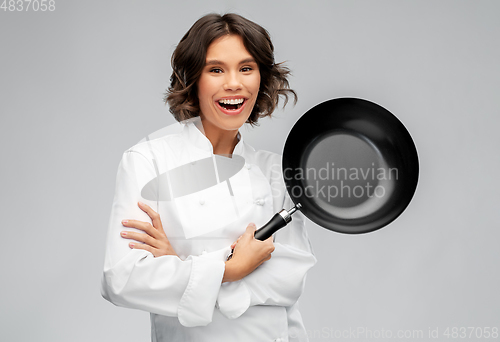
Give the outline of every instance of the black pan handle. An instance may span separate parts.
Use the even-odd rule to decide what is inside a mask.
[[[288,211],[284,209],[279,212],[272,217],[270,221],[269,221],[255,232],[255,238],[262,241],[265,240],[271,236],[278,230],[286,226],[292,220],[291,215],[301,208],[303,206],[299,203],[298,203]],[[232,250],[230,254],[227,258],[227,261],[231,259],[233,254]]]
[[[255,238],[262,241],[265,240],[274,234],[275,232],[284,227],[292,220],[291,215],[296,211],[301,208],[301,204],[299,203],[288,211],[284,209],[279,212],[272,217],[270,221],[269,221],[255,232]]]
[[[281,214],[283,211],[287,212],[285,211],[287,210],[283,210],[273,216],[270,221],[269,221],[255,232],[255,238],[262,241],[265,240],[271,236],[278,230],[282,228],[287,225],[288,222],[286,220]]]

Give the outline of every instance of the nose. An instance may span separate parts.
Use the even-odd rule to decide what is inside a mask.
[[[242,89],[242,84],[239,73],[237,72],[231,72],[226,74],[226,76],[224,86],[224,90],[231,90],[233,91]]]

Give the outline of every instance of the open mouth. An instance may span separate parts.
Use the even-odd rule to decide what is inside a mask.
[[[238,99],[222,99],[218,101],[219,105],[226,110],[238,110],[243,104],[245,100],[246,99],[240,98]]]

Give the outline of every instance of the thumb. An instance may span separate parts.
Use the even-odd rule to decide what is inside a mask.
[[[251,234],[253,236],[255,232],[256,228],[256,225],[253,223],[249,223],[246,229],[245,235],[246,234]]]

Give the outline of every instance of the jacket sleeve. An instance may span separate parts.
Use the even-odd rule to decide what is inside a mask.
[[[155,209],[157,203],[144,200],[140,196],[142,186],[155,177],[154,166],[149,159],[139,152],[129,150],[124,153],[118,170],[115,193],[109,224],[104,269],[101,290],[103,297],[115,305],[142,310],[166,316],[177,316],[182,325],[188,327],[208,325],[211,321],[224,271],[224,261],[192,256],[183,261],[176,256],[163,256],[155,258],[151,253],[143,250],[128,248],[129,240],[121,238],[120,232],[126,229],[120,222],[124,219],[134,219],[150,222],[150,218],[138,207],[137,202],[142,201]]]
[[[222,284],[217,300],[220,311],[228,318],[233,319],[242,315],[252,305],[276,305],[288,307],[296,303],[303,291],[307,271],[317,262],[313,254],[305,228],[304,217],[299,211],[293,217],[292,222],[275,234],[275,249],[270,260],[266,261],[253,272],[241,280]],[[292,204],[290,199],[286,198],[283,208],[290,208]]]

